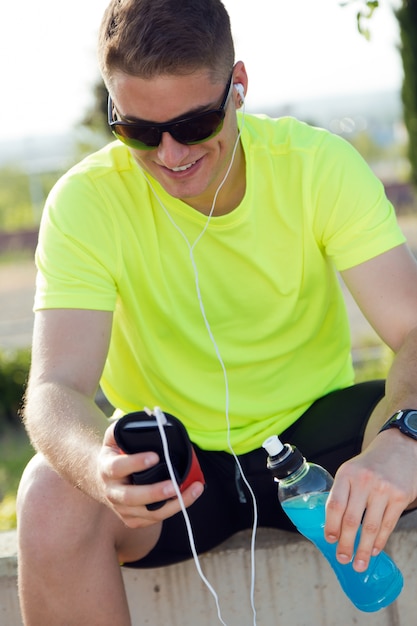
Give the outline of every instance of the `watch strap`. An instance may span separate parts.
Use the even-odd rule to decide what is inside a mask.
[[[390,417],[381,428],[378,433],[393,428],[398,428],[402,433],[411,438],[417,440],[417,409],[400,409]],[[416,428],[411,428],[404,422],[409,414],[415,414],[416,424]]]

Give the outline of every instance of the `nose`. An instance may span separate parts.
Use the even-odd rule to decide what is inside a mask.
[[[179,143],[173,138],[171,134],[163,131],[161,141],[157,150],[158,157],[162,165],[163,165],[169,168],[177,167],[183,163],[186,156],[189,153],[190,149],[187,145]]]

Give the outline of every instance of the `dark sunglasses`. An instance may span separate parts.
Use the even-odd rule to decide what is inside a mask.
[[[150,150],[160,145],[162,133],[168,132],[177,142],[188,145],[198,144],[210,139],[219,133],[222,129],[225,116],[225,109],[231,90],[233,71],[227,83],[220,107],[214,110],[210,110],[196,115],[168,123],[138,122],[128,122],[113,118],[117,113],[110,95],[108,99],[108,123],[114,135],[125,144],[133,149]]]

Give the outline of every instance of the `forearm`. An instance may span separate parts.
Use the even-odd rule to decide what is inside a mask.
[[[95,403],[94,398],[90,398],[79,392],[56,382],[45,382],[28,386],[24,414],[24,421],[33,446],[46,457],[51,466],[66,480],[96,500],[105,501],[98,475],[98,455],[101,448],[104,431],[108,425],[105,416]]]
[[[333,488],[327,504],[326,523],[326,536],[330,542],[338,542],[337,553],[341,564],[351,561],[355,549],[354,568],[358,571],[365,571],[374,549],[378,552],[383,549],[388,538],[403,511],[417,506],[417,442],[395,428],[379,432],[384,423],[399,409],[417,408],[417,330],[415,329],[406,337],[397,353],[387,378],[386,395],[373,412],[368,424],[365,434],[362,453],[345,462],[338,470]],[[358,548],[354,548],[357,529],[362,520],[361,539]]]
[[[362,448],[366,448],[379,432],[384,423],[399,409],[412,408],[417,408],[417,328],[408,334],[401,347],[395,356],[391,367],[387,376],[385,397],[374,410],[366,429]]]
[[[399,409],[410,408],[417,408],[417,328],[414,328],[407,336],[395,357],[392,365],[387,377],[386,386],[386,402],[387,418]]]

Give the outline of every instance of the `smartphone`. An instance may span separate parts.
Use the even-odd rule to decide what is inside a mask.
[[[159,455],[160,460],[157,465],[143,471],[134,473],[130,476],[132,484],[142,485],[155,483],[170,479],[169,471],[166,461],[161,437],[156,416],[143,411],[138,411],[126,415],[117,421],[114,432],[116,443],[121,450],[128,454],[153,451]],[[169,454],[176,479],[181,491],[185,490],[193,481],[205,482],[196,454],[183,424],[176,417],[164,412],[166,420],[163,426],[167,441]],[[155,510],[160,508],[165,504],[166,500],[147,505],[148,510]]]

